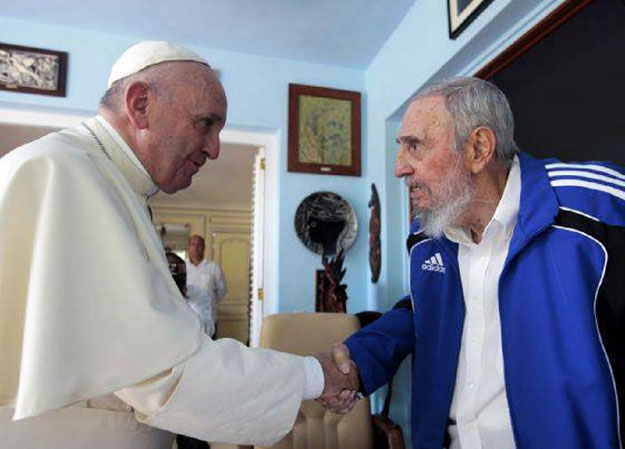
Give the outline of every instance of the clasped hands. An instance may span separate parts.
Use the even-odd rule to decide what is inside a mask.
[[[342,343],[334,343],[332,354],[315,354],[323,370],[325,381],[324,389],[321,396],[316,400],[333,413],[342,414],[348,413],[353,407],[358,399],[357,394],[359,387],[359,377],[355,363],[351,360],[349,349]]]

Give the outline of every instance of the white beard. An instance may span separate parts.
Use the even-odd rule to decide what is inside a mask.
[[[416,217],[418,219],[422,229],[425,234],[433,238],[439,238],[449,226],[455,224],[458,219],[465,211],[469,203],[473,200],[475,193],[475,186],[470,173],[462,167],[462,157],[459,155],[457,162],[447,173],[441,184],[439,197],[439,203],[427,209],[420,208],[417,203],[413,203]]]

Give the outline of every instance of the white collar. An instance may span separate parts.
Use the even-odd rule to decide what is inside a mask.
[[[516,223],[520,207],[521,180],[520,171],[520,165],[518,156],[515,156],[512,163],[504,191],[501,199],[493,216],[493,220],[496,220],[507,230],[514,226]]]
[[[149,174],[143,165],[139,160],[134,152],[112,125],[108,123],[106,119],[100,115],[96,115],[95,119],[99,124],[103,126],[105,130],[109,133],[111,138],[115,141],[124,152],[141,171],[145,174],[149,176]]]

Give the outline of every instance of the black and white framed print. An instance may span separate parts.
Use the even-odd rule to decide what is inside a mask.
[[[447,0],[448,4],[449,22],[449,34],[451,39],[455,39],[493,0]]]

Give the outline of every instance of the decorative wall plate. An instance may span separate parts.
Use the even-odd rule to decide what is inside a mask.
[[[349,203],[339,195],[332,192],[322,191],[308,195],[299,205],[295,215],[295,229],[298,236],[307,248],[318,254],[323,255],[325,250],[325,256],[334,255],[341,248],[346,250],[354,243],[358,228],[357,218],[355,212]]]

